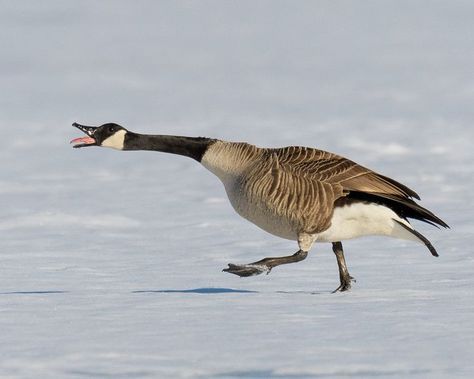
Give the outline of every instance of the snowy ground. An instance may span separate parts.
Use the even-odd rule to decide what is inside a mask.
[[[0,1],[0,201],[0,378],[471,378],[474,372],[473,223],[474,55],[473,2],[453,1],[186,2],[57,1]],[[438,230],[423,223],[416,226],[436,245],[441,257],[434,259],[422,245],[373,237],[345,243],[349,269],[358,280],[351,293],[330,294],[338,284],[337,264],[328,244],[316,246],[305,262],[276,269],[269,275],[243,279],[220,272],[229,262],[238,263],[295,252],[296,244],[266,234],[234,214],[217,179],[187,158],[142,152],[124,153],[102,149],[73,150],[67,142],[78,134],[69,126],[73,121],[96,124],[114,120],[138,132],[201,135],[252,142],[263,146],[308,145],[340,153],[409,185],[422,195],[423,203],[451,225],[452,230]]]

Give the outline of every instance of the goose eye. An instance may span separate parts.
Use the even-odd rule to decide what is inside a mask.
[[[111,132],[111,133],[116,131],[116,130],[115,126],[109,126],[109,132]]]

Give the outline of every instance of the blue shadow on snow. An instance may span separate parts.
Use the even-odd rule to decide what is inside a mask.
[[[184,289],[180,290],[178,289],[156,290],[142,290],[132,291],[132,293],[186,293],[207,294],[211,294],[234,293],[257,293],[257,291],[247,290],[242,290],[227,288],[197,288],[195,289]]]

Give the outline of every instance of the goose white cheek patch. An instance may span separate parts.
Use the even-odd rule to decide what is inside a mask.
[[[100,146],[105,147],[107,147],[119,150],[123,150],[125,141],[126,130],[120,130],[115,133],[104,140],[100,143]]]

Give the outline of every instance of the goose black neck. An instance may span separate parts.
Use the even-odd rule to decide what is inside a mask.
[[[204,154],[209,146],[217,140],[201,137],[190,137],[166,135],[149,135],[127,132],[124,143],[124,150],[143,150],[156,151],[181,155],[192,158],[200,162]]]

